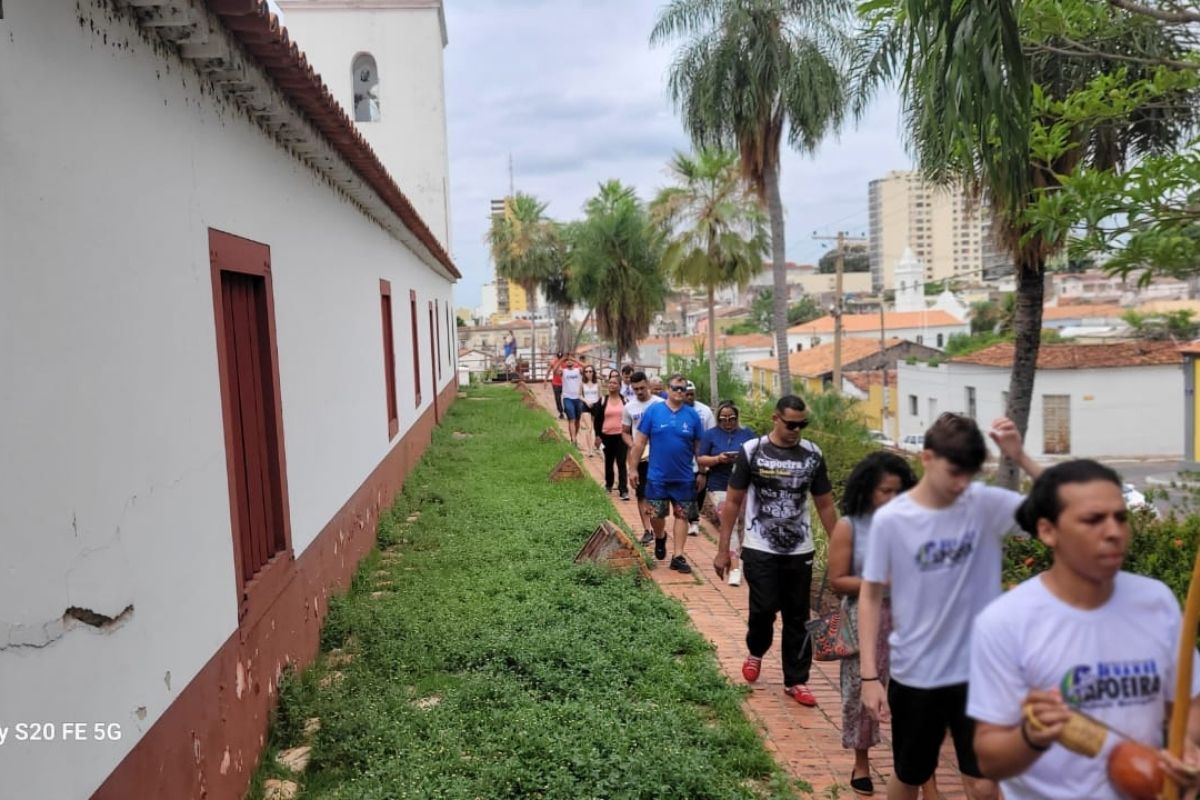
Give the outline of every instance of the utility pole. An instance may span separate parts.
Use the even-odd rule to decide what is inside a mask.
[[[898,436],[894,436],[888,429],[888,421],[890,406],[889,399],[888,370],[886,356],[885,308],[881,291],[879,305],[880,327],[880,360],[882,376],[881,387],[881,407],[880,422],[881,432],[898,440]]]
[[[835,301],[832,313],[834,320],[834,341],[833,386],[835,392],[840,394],[842,390],[842,321],[844,300],[843,285],[845,250],[847,244],[864,244],[868,241],[862,237],[851,237],[843,231],[839,231],[835,237],[814,235],[813,240],[832,240],[837,242],[837,253],[835,279]]]

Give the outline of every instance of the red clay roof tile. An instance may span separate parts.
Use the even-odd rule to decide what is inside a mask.
[[[433,234],[320,78],[264,0],[205,0],[208,8],[215,14],[280,88],[284,95],[307,113],[313,125],[376,192],[412,233],[455,278],[462,277],[446,250]]]
[[[1173,342],[1138,341],[1103,344],[1082,345],[1078,344],[1042,344],[1039,349],[1037,369],[1086,369],[1169,365],[1182,363],[1179,345]],[[1000,343],[972,354],[949,359],[953,363],[959,363],[1008,368],[1012,366],[1015,347],[1013,343]]]

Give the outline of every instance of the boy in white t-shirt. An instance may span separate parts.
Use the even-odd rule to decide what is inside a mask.
[[[663,538],[656,545],[656,556],[660,561],[666,557],[665,536],[662,532],[662,520],[656,521],[645,496],[645,489],[648,478],[648,463],[650,447],[648,443],[636,467],[630,466],[629,475],[637,474],[638,479],[635,485],[635,493],[644,530],[641,542],[644,546],[656,543],[656,529]],[[622,411],[622,433],[627,449],[631,450],[634,442],[633,433],[637,428],[646,409],[656,403],[664,402],[661,398],[651,393],[647,377],[643,371],[638,370],[631,373],[630,382],[633,398],[627,401]]]
[[[1167,706],[1174,701],[1176,653],[1181,617],[1178,602],[1167,586],[1154,579],[1119,571],[1131,535],[1119,475],[1095,461],[1082,460],[1062,463],[1044,471],[1016,515],[1021,527],[1055,551],[1053,566],[993,601],[977,618],[972,636],[968,712],[976,720],[975,747],[983,773],[1000,780],[1006,800],[1119,800],[1122,796],[1106,776],[1107,757],[1119,737],[1109,734],[1100,755],[1092,759],[1055,745],[1070,709],[1076,709],[1145,744],[1161,748]],[[1200,737],[1200,673],[1193,674],[1189,728],[1191,737],[1184,761],[1200,765],[1196,750]],[[1166,772],[1186,790],[1200,784],[1195,773],[1165,753],[1160,757]],[[1037,724],[1022,717],[1028,704]]]
[[[946,412],[927,430],[921,458],[925,473],[915,487],[878,510],[874,518],[864,566],[859,601],[860,663],[876,664],[875,647],[882,599],[889,583],[894,628],[890,636],[890,676],[862,674],[863,707],[876,719],[892,719],[893,773],[888,782],[888,800],[916,799],[920,787],[934,774],[946,729],[950,729],[965,790],[970,800],[992,800],[999,797],[997,786],[980,772],[972,746],[973,727],[966,713],[970,629],[976,615],[1001,592],[1002,539],[1015,527],[1013,514],[1023,498],[1017,492],[973,482],[987,457],[986,442],[973,418]],[[992,424],[991,436],[1004,454],[1035,478],[1041,468],[1023,452],[1020,434],[1012,421],[1002,417]]]

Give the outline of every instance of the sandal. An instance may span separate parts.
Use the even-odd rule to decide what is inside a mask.
[[[855,778],[852,770],[852,774],[849,783],[852,790],[858,795],[864,797],[870,797],[874,795],[874,789],[873,782],[869,774]]]

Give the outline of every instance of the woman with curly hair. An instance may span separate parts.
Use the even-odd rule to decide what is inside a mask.
[[[830,538],[828,564],[828,581],[834,592],[847,598],[845,623],[857,631],[857,598],[874,512],[899,494],[916,485],[915,475],[906,459],[886,451],[879,451],[869,455],[857,464],[847,479],[841,502],[842,515]],[[855,763],[850,779],[851,789],[860,796],[870,796],[875,792],[870,770],[869,748],[880,742],[880,724],[865,712],[861,699],[861,672],[858,656],[841,660],[841,686],[843,719],[842,734],[843,747],[855,750]],[[891,631],[889,604],[884,600],[877,646],[877,667],[880,680],[886,681],[888,672],[888,637]],[[923,796],[928,800],[938,799],[935,779],[923,786]]]

